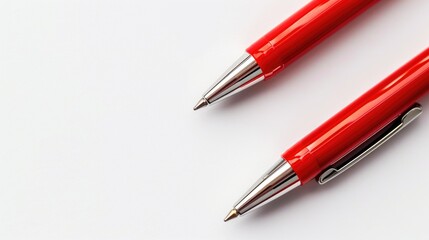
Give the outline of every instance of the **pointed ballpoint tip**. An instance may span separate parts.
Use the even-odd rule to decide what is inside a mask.
[[[208,106],[208,102],[205,98],[201,98],[203,99],[200,99],[193,109],[194,109],[194,111],[204,107]]]
[[[225,222],[226,222],[239,216],[239,214],[237,210],[236,209],[232,209],[225,218],[224,221]]]

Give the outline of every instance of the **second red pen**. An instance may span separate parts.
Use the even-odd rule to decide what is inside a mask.
[[[286,151],[281,158],[240,200],[226,218],[225,221],[246,213],[275,199],[287,192],[317,177],[318,183],[323,184],[340,174],[367,155],[407,125],[421,113],[421,106],[415,102],[429,91],[429,48],[424,51],[360,97]]]

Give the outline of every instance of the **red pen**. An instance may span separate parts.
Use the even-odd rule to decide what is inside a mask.
[[[289,18],[276,27],[248,48],[243,56],[237,60],[203,96],[193,109],[196,110],[223,99],[249,87],[263,80],[268,80],[310,49],[358,15],[378,1],[379,0],[313,0]]]
[[[396,133],[401,130],[421,113],[421,106],[415,102],[429,91],[429,48],[372,88],[282,154],[281,158],[238,202],[227,216],[226,221],[248,212],[271,201],[285,193],[316,178],[320,184],[324,184],[345,171],[390,138]]]

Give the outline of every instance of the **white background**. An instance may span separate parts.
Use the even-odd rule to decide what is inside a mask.
[[[201,95],[233,61],[241,55],[247,46],[309,1],[249,0],[186,1],[104,0],[2,0],[0,8],[0,239],[319,239],[429,239],[429,165],[428,161],[429,111],[424,112],[418,121],[344,175],[324,186],[312,182],[254,213],[226,223],[222,220],[234,203],[261,174],[276,161],[284,150],[421,51],[429,46],[429,0],[386,0],[375,6],[300,59],[271,81],[260,84],[226,101],[197,112],[191,110]],[[429,97],[420,102],[429,107]]]

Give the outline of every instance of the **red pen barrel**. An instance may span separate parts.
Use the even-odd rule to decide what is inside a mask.
[[[408,108],[429,91],[429,48],[420,54],[364,94],[316,129],[301,140],[285,152],[282,156],[285,160],[289,162],[303,184],[313,179],[325,169],[339,160],[344,156],[391,122],[404,112]]]
[[[319,43],[324,39],[375,3],[379,0],[361,0],[357,1],[351,0],[314,0],[276,27],[248,48],[247,52],[253,56],[264,74],[265,79],[268,79],[283,69],[293,61]]]

